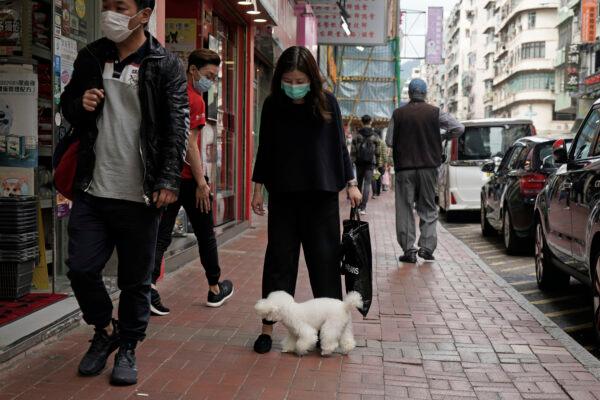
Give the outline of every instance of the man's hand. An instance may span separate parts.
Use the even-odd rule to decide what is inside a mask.
[[[353,186],[347,189],[348,193],[348,194],[352,207],[355,208],[359,207],[362,201],[362,195],[360,191],[357,186]]]
[[[262,216],[266,215],[265,214],[264,205],[264,197],[262,191],[259,191],[255,190],[254,193],[251,205],[253,210],[255,214]]]
[[[91,89],[84,92],[82,103],[83,103],[83,107],[86,111],[91,112],[95,111],[97,107],[104,99],[104,89]]]
[[[199,208],[202,213],[209,213],[211,209],[210,192],[210,186],[205,182],[197,186],[195,195],[196,197],[196,208]]]
[[[153,201],[157,208],[162,208],[167,206],[177,201],[178,197],[176,193],[170,190],[166,189],[161,189],[158,191],[153,193]]]

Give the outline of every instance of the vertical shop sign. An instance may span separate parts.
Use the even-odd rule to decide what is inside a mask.
[[[580,58],[579,47],[576,43],[569,46],[567,58],[567,64],[565,74],[565,91],[570,92],[577,92],[579,89],[579,66]]]
[[[310,3],[317,20],[318,40],[318,44],[348,45],[360,45],[369,46],[382,45],[386,43],[387,23],[386,0],[347,0],[345,8],[349,18],[347,22],[350,35],[346,34],[341,25],[341,18],[340,9],[335,1],[317,0]]]
[[[596,17],[598,9],[597,0],[582,0],[581,7],[581,38],[583,43],[594,43],[596,39]]]
[[[15,167],[32,168],[37,166],[38,154],[38,127],[37,120],[38,112],[37,108],[38,86],[37,75],[32,72],[11,72],[0,72],[0,167]]]
[[[437,65],[442,64],[443,48],[443,7],[428,7],[428,27],[426,39],[426,53],[425,57],[428,64],[433,64]]]

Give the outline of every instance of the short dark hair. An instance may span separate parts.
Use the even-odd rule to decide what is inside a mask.
[[[155,4],[155,0],[135,0],[135,2],[138,8],[138,11],[140,11],[146,8],[150,8],[150,9],[154,10]]]
[[[362,123],[365,125],[370,124],[372,121],[372,117],[369,115],[363,115],[361,118]]]
[[[198,49],[191,52],[188,58],[188,66],[187,70],[189,71],[191,66],[195,66],[199,69],[207,65],[213,65],[220,66],[221,62],[220,56],[215,52],[211,50],[202,48],[204,49]]]

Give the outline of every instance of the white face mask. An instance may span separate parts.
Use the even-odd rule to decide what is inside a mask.
[[[139,25],[133,29],[129,29],[129,23],[132,18],[136,17],[139,13],[131,17],[112,11],[103,11],[101,15],[101,30],[105,37],[116,43],[120,43],[127,39]]]

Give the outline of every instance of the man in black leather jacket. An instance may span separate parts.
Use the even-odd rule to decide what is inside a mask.
[[[65,118],[73,125],[74,133],[80,141],[76,178],[74,183],[75,195],[69,223],[68,276],[86,322],[96,328],[91,346],[79,365],[79,374],[85,376],[96,375],[102,371],[110,354],[119,347],[111,377],[112,384],[126,385],[137,383],[135,345],[144,338],[150,314],[150,296],[151,278],[161,208],[176,201],[185,154],[189,127],[189,110],[185,72],[177,57],[167,51],[145,29],[154,8],[154,0],[103,0],[101,28],[105,37],[89,45],[80,51],[75,62],[73,75],[61,98],[61,109]],[[102,270],[116,248],[118,256],[118,285],[121,290],[117,322],[112,319],[112,303],[102,280]]]

